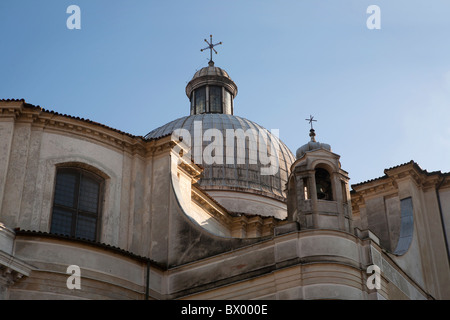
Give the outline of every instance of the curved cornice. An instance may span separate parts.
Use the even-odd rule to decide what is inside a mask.
[[[170,135],[150,139],[146,139],[142,136],[136,136],[107,126],[90,120],[63,114],[41,108],[27,103],[23,100],[0,100],[0,120],[13,121],[17,123],[26,123],[30,124],[32,128],[81,138],[105,145],[111,148],[134,155],[139,155],[143,157],[154,155],[172,148],[176,144],[171,139]]]

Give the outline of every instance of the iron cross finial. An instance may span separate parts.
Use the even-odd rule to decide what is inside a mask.
[[[304,119],[309,122],[311,126],[311,130],[313,130],[313,122],[317,122],[317,120],[314,120],[314,118],[311,114],[309,119]]]
[[[201,49],[202,53],[203,51],[209,49],[210,51],[210,62],[212,62],[212,51],[214,51],[217,55],[217,51],[214,48],[215,46],[220,45],[223,43],[221,42],[214,44],[213,43],[212,39],[212,35],[210,35],[210,42],[208,42],[205,38],[204,40],[208,45],[208,47]]]

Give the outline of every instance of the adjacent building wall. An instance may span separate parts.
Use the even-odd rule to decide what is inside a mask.
[[[445,195],[450,188],[450,184],[442,184],[443,176],[440,172],[430,173],[423,170],[413,162],[385,170],[386,176],[353,186],[352,201],[355,223],[360,228],[370,230],[379,237],[382,248],[386,250],[393,261],[416,283],[435,299],[450,299],[450,269],[444,229],[448,227],[449,221],[445,221],[445,209],[442,210],[444,219],[441,218],[439,202],[442,208],[448,208],[449,200]],[[412,215],[406,216],[401,202],[411,199]],[[438,199],[436,189],[438,185],[442,186],[438,194],[444,194],[443,199]]]

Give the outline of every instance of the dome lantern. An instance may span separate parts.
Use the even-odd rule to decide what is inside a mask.
[[[233,100],[237,94],[237,86],[230,77],[227,72],[220,68],[215,66],[212,57],[212,50],[217,53],[213,47],[223,43],[212,44],[212,35],[210,43],[205,39],[209,46],[206,48],[202,49],[202,51],[207,49],[211,50],[211,57],[207,67],[205,67],[196,72],[191,80],[186,87],[186,94],[190,101],[190,115],[209,113],[233,114]]]
[[[292,164],[288,181],[287,199],[288,217],[288,221],[296,221],[300,224],[300,229],[334,229],[349,232],[353,231],[352,220],[351,200],[348,182],[349,180],[348,173],[341,168],[340,156],[331,151],[330,145],[322,143],[316,141],[315,137],[316,135],[312,125],[314,119],[311,115],[308,120],[311,126],[310,133],[310,141],[297,150],[295,162]]]

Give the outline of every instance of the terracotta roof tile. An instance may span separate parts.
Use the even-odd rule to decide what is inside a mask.
[[[0,99],[0,101],[7,102],[24,102],[25,104],[25,100],[23,99]]]

